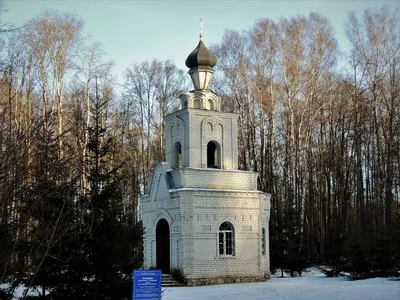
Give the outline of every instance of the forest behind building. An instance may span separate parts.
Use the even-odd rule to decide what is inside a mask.
[[[45,11],[20,29],[0,23],[0,283],[9,283],[0,296],[5,297],[13,288],[24,285],[24,300],[34,288],[47,299],[131,299],[131,272],[142,265],[142,228],[138,198],[144,191],[147,177],[155,163],[164,160],[165,136],[163,117],[179,108],[179,95],[191,89],[188,75],[171,61],[133,62],[125,68],[123,84],[115,80],[112,62],[106,60],[100,43],[83,35],[83,21],[78,15],[55,11]],[[361,17],[349,12],[345,32],[351,47],[350,53],[342,53],[329,20],[318,13],[275,20],[267,18],[255,21],[250,29],[226,30],[220,43],[208,46],[218,59],[212,89],[221,96],[223,111],[238,113],[239,169],[259,172],[258,189],[271,194],[270,245],[272,270],[287,271],[295,277],[310,265],[326,265],[331,276],[347,270],[353,278],[398,275],[400,270],[400,13],[383,8],[375,10],[366,10]]]

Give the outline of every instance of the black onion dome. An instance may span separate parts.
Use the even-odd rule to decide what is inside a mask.
[[[207,49],[202,40],[201,39],[198,45],[190,54],[187,58],[185,62],[186,66],[191,69],[191,68],[202,67],[206,67],[213,68],[216,64],[216,60],[217,62],[216,56]]]

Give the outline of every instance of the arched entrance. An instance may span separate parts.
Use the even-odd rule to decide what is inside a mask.
[[[164,219],[162,219],[157,223],[156,232],[156,268],[162,270],[162,274],[170,274],[170,231],[168,222]]]

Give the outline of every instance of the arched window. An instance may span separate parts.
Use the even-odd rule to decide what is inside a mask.
[[[221,167],[220,160],[220,150],[219,145],[218,145],[214,142],[210,141],[207,145],[207,168],[219,168]]]
[[[180,142],[176,142],[175,145],[174,166],[177,167],[182,167],[182,148]]]
[[[262,228],[261,239],[261,245],[262,255],[265,255],[266,253],[266,243],[265,238],[266,240],[265,233],[265,228]]]
[[[233,256],[235,255],[234,238],[234,228],[232,224],[228,222],[225,222],[220,225],[219,230],[219,253],[220,255]]]

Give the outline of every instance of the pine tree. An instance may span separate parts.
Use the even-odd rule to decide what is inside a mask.
[[[87,161],[89,174],[87,174],[88,190],[83,199],[87,204],[87,214],[85,218],[86,227],[90,229],[90,234],[85,242],[84,255],[87,266],[87,276],[90,280],[86,282],[85,294],[87,299],[128,299],[131,295],[131,275],[134,268],[139,266],[140,261],[134,261],[133,250],[140,242],[142,234],[141,223],[135,224],[130,221],[130,217],[125,211],[118,173],[119,166],[113,167],[110,161],[110,156],[113,150],[113,140],[109,137],[106,123],[106,119],[109,91],[103,90],[101,98],[97,93],[92,102],[92,124],[89,128],[88,157]],[[81,292],[80,299],[84,299]]]

